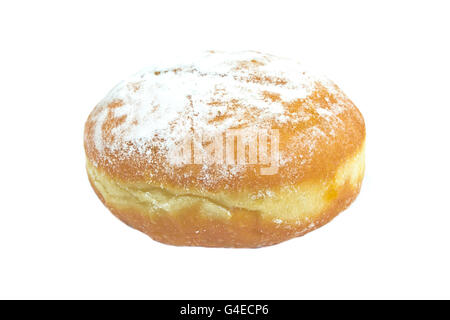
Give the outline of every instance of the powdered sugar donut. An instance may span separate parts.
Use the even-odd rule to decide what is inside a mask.
[[[93,188],[106,206],[121,220],[156,240],[167,244],[216,247],[258,247],[270,245],[304,234],[325,224],[350,204],[359,192],[364,172],[365,124],[360,112],[337,86],[325,78],[316,76],[295,61],[250,51],[234,53],[209,52],[192,62],[165,68],[149,68],[118,84],[92,111],[85,125],[85,145],[88,175]]]

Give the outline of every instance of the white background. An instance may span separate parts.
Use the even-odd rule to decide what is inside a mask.
[[[216,1],[128,1],[3,1],[0,5],[0,97],[1,122],[0,298],[213,298],[232,299],[369,298],[450,298],[449,119],[450,25],[448,1]],[[254,250],[186,248],[163,245],[121,223],[104,208],[91,189],[84,170],[83,125],[92,108],[117,82],[144,67],[170,57],[209,49],[234,51],[252,49],[297,59],[325,73],[339,85],[362,111],[367,124],[367,170],[361,193],[355,203],[328,225],[303,237],[271,247]]]

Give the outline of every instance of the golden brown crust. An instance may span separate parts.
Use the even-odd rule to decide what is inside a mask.
[[[103,203],[115,216],[128,225],[146,234],[155,240],[167,244],[181,246],[223,247],[244,248],[255,248],[273,245],[293,238],[299,237],[324,225],[330,221],[353,202],[360,190],[361,181],[354,185],[348,181],[333,191],[337,195],[324,210],[306,220],[285,221],[278,223],[272,219],[264,218],[261,212],[238,208],[230,208],[231,219],[212,218],[199,213],[199,208],[195,206],[183,208],[177,212],[158,214],[150,214],[137,208],[119,208],[107,202],[90,177],[89,179],[94,190]]]

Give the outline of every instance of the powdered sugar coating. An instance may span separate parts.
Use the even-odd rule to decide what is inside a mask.
[[[341,114],[348,109],[348,100],[330,80],[310,74],[300,63],[287,59],[252,51],[234,53],[208,52],[193,62],[165,68],[148,68],[121,82],[96,106],[88,121],[92,125],[86,137],[87,149],[94,148],[96,159],[91,159],[95,165],[99,162],[125,161],[137,155],[142,158],[147,158],[150,164],[155,158],[156,151],[159,158],[166,157],[185,137],[193,132],[202,135],[213,135],[222,133],[231,128],[252,128],[261,129],[299,127],[288,143],[304,151],[298,154],[289,153],[291,148],[281,150],[280,164],[284,165],[295,161],[298,168],[309,163],[313,157],[317,143],[326,144],[333,140],[337,130],[343,125]],[[206,186],[228,177],[237,175],[247,168],[240,166],[225,166],[212,174],[207,166],[196,172],[196,179]],[[321,102],[316,104],[312,95],[323,91]],[[167,175],[176,174],[171,167],[161,168]]]

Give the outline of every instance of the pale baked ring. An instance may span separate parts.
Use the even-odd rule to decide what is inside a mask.
[[[233,53],[209,52],[192,63],[181,64],[168,68],[154,68],[145,70],[116,86],[94,109],[86,122],[84,139],[89,180],[100,199],[120,220],[161,242],[174,245],[218,247],[258,247],[270,245],[304,234],[325,224],[350,204],[358,194],[364,173],[365,124],[360,112],[339,88],[329,80],[313,75],[297,62],[257,52],[243,52]]]

